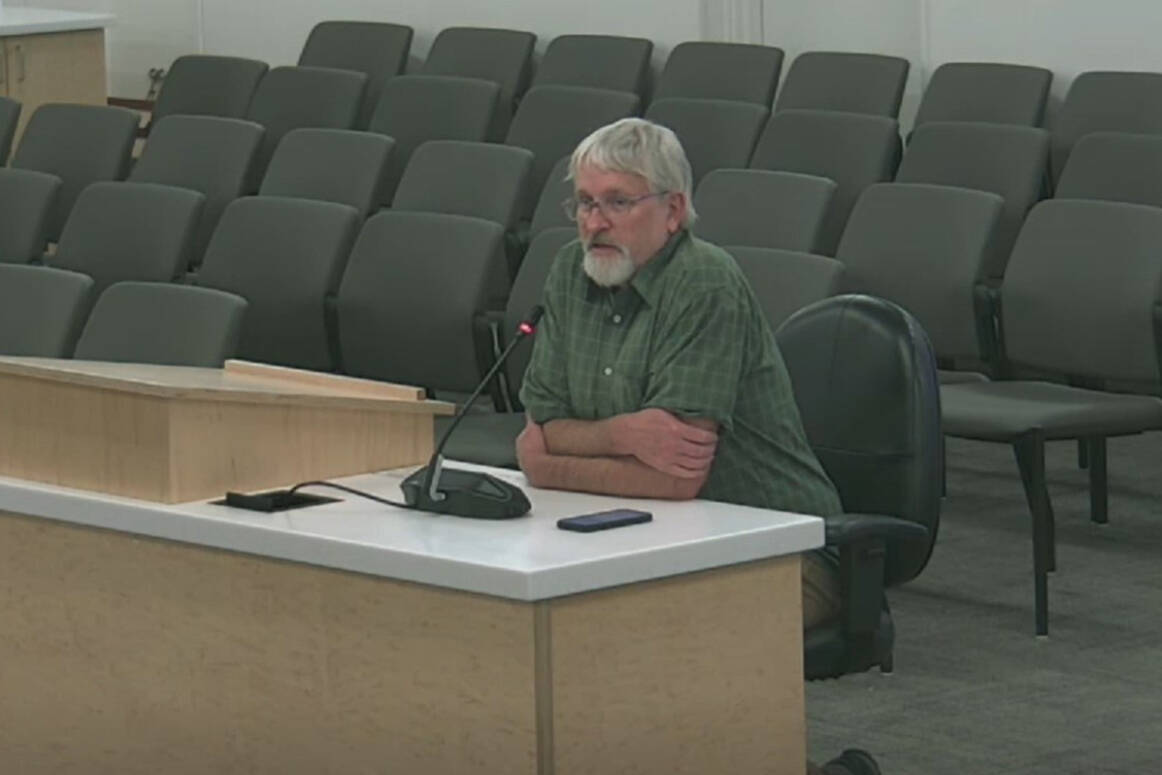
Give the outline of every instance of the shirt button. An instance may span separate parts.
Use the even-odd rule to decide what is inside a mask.
[[[613,323],[618,324],[622,321],[622,316],[618,314],[614,314],[612,318]]]
[[[607,376],[611,376],[613,372],[612,368],[607,366],[604,370],[604,375]]]

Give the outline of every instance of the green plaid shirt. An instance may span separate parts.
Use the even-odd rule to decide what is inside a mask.
[[[709,418],[719,423],[719,442],[714,463],[699,498],[818,515],[841,512],[838,495],[807,443],[787,372],[771,331],[745,276],[728,253],[683,231],[673,236],[629,283],[615,292],[595,286],[582,269],[583,249],[577,240],[564,247],[555,259],[544,289],[544,312],[520,395],[529,416],[538,424],[561,418],[596,420],[649,408],[662,408],[679,416]]]

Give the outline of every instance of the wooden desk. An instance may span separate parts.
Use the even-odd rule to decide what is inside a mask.
[[[496,523],[428,515],[354,499],[270,516],[198,502],[170,505],[0,478],[0,759],[11,772],[31,773],[538,773],[708,773],[802,775],[805,757],[799,552],[823,544],[821,519],[700,501],[673,503],[616,499],[526,488],[535,509],[530,517]],[[615,505],[650,509],[654,522],[593,535],[556,530],[556,519]],[[350,485],[396,499],[405,470],[342,479]],[[521,474],[496,470],[492,473],[524,486]]]

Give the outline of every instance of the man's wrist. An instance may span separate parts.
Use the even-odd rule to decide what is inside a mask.
[[[619,414],[605,420],[609,446],[614,456],[633,456],[634,453],[629,431],[629,419],[631,415],[625,414]]]

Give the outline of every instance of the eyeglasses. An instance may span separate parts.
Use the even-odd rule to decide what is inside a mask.
[[[587,197],[570,197],[562,202],[562,207],[567,217],[571,220],[578,220],[587,217],[597,210],[607,219],[614,219],[626,215],[639,203],[649,198],[664,196],[670,193],[669,190],[649,193],[635,197],[629,197],[617,195],[599,199],[595,199]]]

